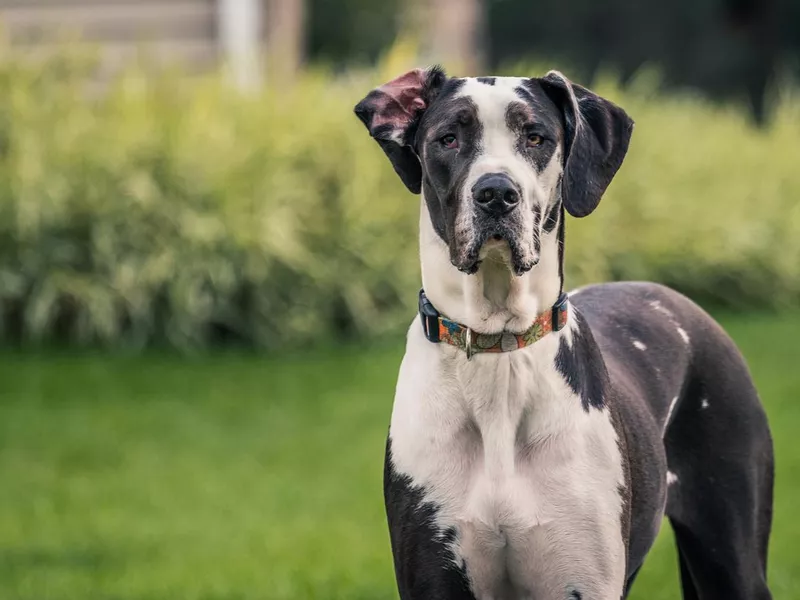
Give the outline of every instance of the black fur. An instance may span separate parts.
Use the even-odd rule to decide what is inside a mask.
[[[446,243],[455,238],[455,220],[460,208],[459,194],[469,173],[469,168],[480,147],[484,128],[477,117],[477,109],[469,98],[453,98],[463,85],[463,80],[452,80],[441,95],[439,101],[426,112],[417,133],[416,148],[426,165],[426,173],[423,182],[424,196],[434,229]],[[438,141],[452,131],[458,133],[460,147],[456,153],[445,151]],[[456,244],[449,244],[452,252]]]
[[[395,171],[403,182],[412,193],[419,194],[421,191],[421,185],[422,169],[419,160],[409,146],[400,146],[390,140],[381,139],[376,137],[376,141],[384,151],[391,162]]]
[[[621,165],[628,148],[633,128],[633,121],[621,108],[580,86],[572,84],[559,75],[551,74],[543,78],[533,81],[531,85],[538,84],[557,106],[563,116],[565,136],[564,174],[562,184],[562,199],[567,210],[572,216],[581,217],[588,215],[596,208],[603,194]],[[577,105],[571,100],[574,94]]]
[[[563,203],[558,201],[559,211],[557,239],[559,263],[559,291],[563,293],[564,283],[564,267],[565,245],[565,213]]]
[[[628,577],[630,586],[660,528],[661,512],[666,495],[666,513],[674,527],[682,563],[685,598],[771,599],[766,583],[766,554],[771,521],[773,463],[771,439],[765,415],[741,355],[721,328],[706,314],[684,296],[656,284],[620,283],[591,286],[572,296],[569,302],[582,317],[578,327],[589,329],[607,370],[609,387],[603,394],[613,413],[618,415],[627,446],[627,460],[630,471],[630,535],[628,543]],[[666,469],[679,479],[667,490]],[[646,351],[633,346],[634,339],[646,345]],[[668,424],[669,406],[678,397]],[[677,330],[683,329],[689,340],[688,344]],[[592,357],[591,349],[576,351]],[[708,400],[709,408],[702,409],[702,399]],[[573,344],[588,344],[575,338]]]
[[[385,124],[373,125],[375,118],[389,106],[396,110],[398,102],[387,102],[387,94],[379,88],[370,92],[365,98],[356,105],[354,112],[369,130],[370,134],[382,148],[390,160],[397,174],[412,193],[419,194],[421,190],[422,170],[419,158],[413,148],[414,134],[419,123],[420,114],[415,114],[408,122],[404,122],[401,127]],[[440,90],[448,79],[441,67],[435,66],[421,74],[421,89],[420,96],[427,107],[435,101]],[[393,138],[393,134],[399,134],[402,143],[397,143]]]
[[[534,232],[538,232],[539,230],[540,222],[542,218],[542,210],[541,206],[536,205],[533,209],[533,226]],[[539,253],[541,252],[541,239],[538,233],[534,233],[534,246],[536,252]]]
[[[576,312],[572,317],[577,320],[578,328],[574,334],[572,344],[568,343],[565,337],[561,338],[555,364],[556,369],[560,372],[574,393],[580,397],[584,409],[588,412],[590,408],[601,409],[605,404],[605,398],[608,388],[608,375],[600,352],[581,314]]]
[[[548,212],[546,219],[543,226],[543,231],[546,233],[551,233],[555,228],[558,223],[559,213],[561,206],[561,201],[554,203]]]
[[[408,478],[396,473],[391,460],[391,440],[387,441],[384,475],[384,495],[395,569],[401,600],[476,600],[471,592],[465,570],[454,564],[453,555],[449,548],[456,535],[454,529],[443,533],[433,526],[437,507],[423,501],[424,490],[413,487]]]
[[[511,103],[506,112],[506,122],[510,130],[517,134],[517,152],[533,165],[537,172],[541,172],[547,167],[563,136],[560,116],[547,97],[540,93],[538,97],[530,92],[526,86],[520,86],[516,91],[522,100],[518,103]],[[539,135],[543,140],[540,146],[530,148],[525,146],[529,135]]]

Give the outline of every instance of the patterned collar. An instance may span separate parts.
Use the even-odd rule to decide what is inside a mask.
[[[496,353],[517,350],[533,344],[552,331],[559,331],[566,325],[568,313],[568,296],[562,292],[556,304],[549,310],[537,316],[530,327],[522,333],[503,332],[490,334],[476,333],[469,328],[443,317],[433,306],[425,295],[424,290],[419,291],[419,311],[424,333],[427,339],[434,343],[445,342],[466,351],[468,360],[474,354],[480,352]]]

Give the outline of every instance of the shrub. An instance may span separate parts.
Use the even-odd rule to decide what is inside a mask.
[[[0,65],[0,340],[47,341],[125,346],[163,344],[189,349],[232,340],[267,349],[398,331],[414,314],[418,282],[417,233],[419,199],[408,194],[352,112],[353,105],[380,77],[375,73],[328,74],[309,70],[291,88],[269,89],[255,95],[236,95],[216,76],[193,80],[135,70],[118,77],[104,93],[85,93],[91,63],[68,56],[34,64],[6,56]],[[628,161],[593,217],[568,223],[568,278],[571,285],[623,277],[661,280],[702,299],[739,307],[791,305],[800,297],[800,172],[796,153],[800,129],[800,101],[785,97],[770,131],[754,131],[734,108],[717,108],[692,98],[654,97],[642,83],[624,92],[605,82],[598,90],[625,106],[638,122]]]

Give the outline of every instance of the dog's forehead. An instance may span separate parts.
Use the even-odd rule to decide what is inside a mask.
[[[519,77],[478,77],[461,79],[457,92],[452,98],[468,98],[477,109],[479,118],[484,121],[493,120],[505,121],[509,105],[526,105],[534,112],[546,110],[546,104],[537,97],[538,86],[531,86],[529,78]]]

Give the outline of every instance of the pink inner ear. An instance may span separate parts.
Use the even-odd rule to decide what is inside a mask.
[[[426,104],[421,95],[425,85],[426,71],[422,69],[415,69],[379,87],[378,91],[383,94],[381,104],[375,112],[372,123],[372,127],[388,124],[397,129],[404,129],[412,122],[418,112],[426,108]]]
[[[411,106],[412,110],[424,110],[426,107],[425,101],[419,97],[414,97],[411,102]]]

